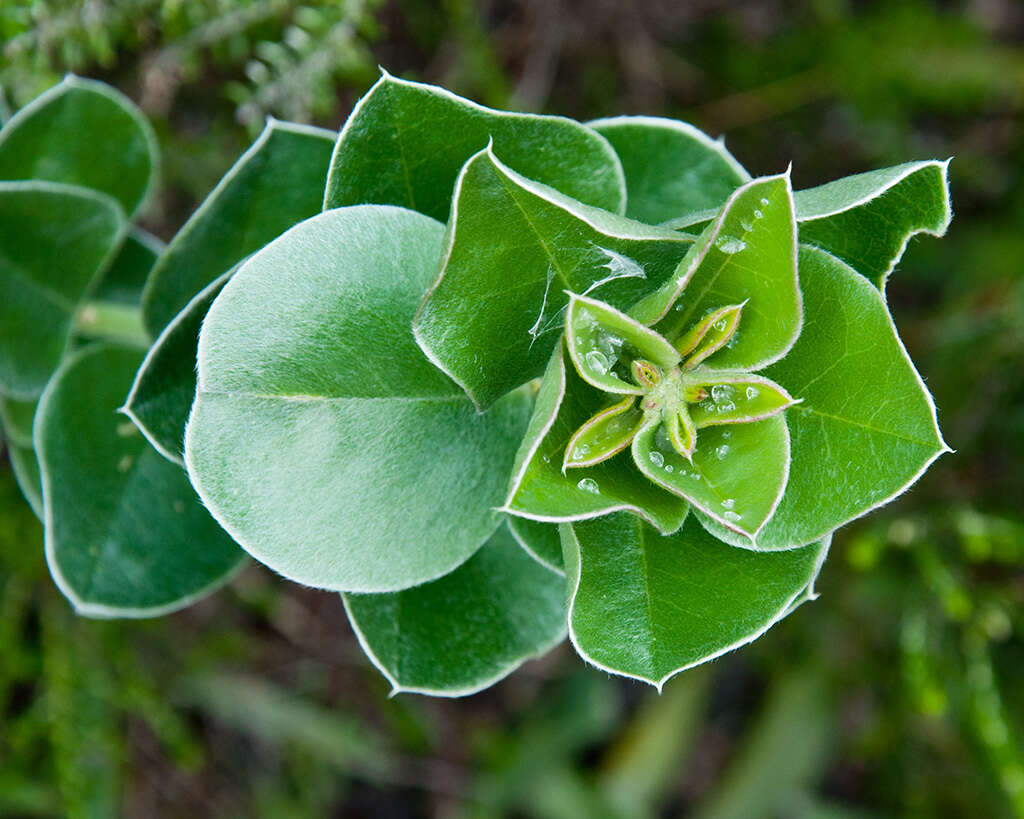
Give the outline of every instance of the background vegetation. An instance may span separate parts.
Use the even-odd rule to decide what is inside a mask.
[[[730,149],[755,173],[777,172],[791,162],[797,188],[910,158],[950,157],[956,219],[946,240],[916,240],[890,283],[889,298],[906,343],[935,394],[946,438],[959,452],[943,458],[908,496],[838,534],[820,582],[822,597],[749,648],[673,680],[660,698],[644,686],[587,670],[565,646],[469,701],[387,698],[387,685],[360,654],[336,595],[301,589],[254,565],[214,598],[160,621],[118,623],[77,619],[45,574],[40,527],[18,495],[5,460],[0,459],[0,815],[11,816],[694,817],[1024,817],[1024,462],[1024,119],[1024,7],[1012,0],[866,2],[531,0],[15,0],[0,5],[0,83],[10,109],[22,105],[69,70],[113,82],[141,104],[158,128],[164,160],[163,190],[143,221],[167,239],[258,131],[266,114],[337,127],[382,64],[394,73],[439,83],[487,104],[590,118],[619,113],[675,115],[728,138]]]

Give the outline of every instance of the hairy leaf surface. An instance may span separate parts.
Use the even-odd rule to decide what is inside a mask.
[[[676,232],[652,227],[583,205],[514,172],[489,149],[479,153],[466,164],[459,178],[440,272],[416,317],[414,328],[418,342],[432,360],[460,384],[479,406],[485,407],[524,382],[540,375],[561,333],[568,296],[565,291],[592,296],[617,308],[625,308],[670,277],[692,240]]]
[[[347,591],[393,591],[435,579],[463,563],[489,538],[502,519],[497,512],[513,457],[529,416],[529,394],[520,390],[485,414],[478,414],[463,392],[421,354],[408,327],[415,307],[435,271],[443,226],[416,212],[385,206],[359,206],[330,211],[301,223],[248,260],[217,297],[203,325],[198,351],[199,389],[186,434],[185,461],[194,484],[216,517],[252,555],[287,577],[309,585]]]
[[[181,470],[153,451],[131,423],[116,413],[142,358],[141,352],[127,347],[95,344],[72,355],[62,364],[42,396],[36,416],[34,438],[41,474],[45,510],[46,556],[54,581],[80,614],[91,616],[153,616],[184,607],[223,582],[244,558],[244,554],[205,511]]]
[[[132,101],[107,84],[68,75],[65,79],[20,110],[0,129],[0,180],[40,180],[77,185],[104,193],[116,199],[129,217],[138,209],[155,179],[157,164],[157,146],[151,126]]]
[[[331,131],[270,119],[257,140],[239,159],[174,237],[152,271],[143,296],[143,317],[148,330],[154,338],[185,307],[195,294],[227,270],[296,224],[320,211],[324,184],[335,136]]]
[[[585,660],[607,671],[646,681],[659,688],[674,674],[721,655],[757,638],[786,614],[814,577],[827,548],[823,542],[795,550],[768,554],[735,548],[714,538],[692,518],[676,533],[664,537],[634,515],[617,514],[596,520],[562,525],[562,535],[567,573],[570,585],[569,632],[574,646]]]
[[[687,213],[720,207],[737,187],[750,180],[750,176],[726,149],[722,141],[716,141],[692,125],[677,120],[643,116],[623,116],[593,121],[587,124],[610,142],[622,163],[627,192],[626,216],[650,224],[660,224]]]
[[[625,188],[619,159],[604,138],[579,123],[567,118],[497,111],[476,104],[439,87],[399,79],[385,73],[354,108],[339,137],[327,183],[323,209],[366,203],[400,205],[444,221],[448,219],[453,187],[463,165],[474,154],[493,143],[496,153],[521,174],[553,187],[582,202],[621,214],[625,204]]]
[[[508,675],[526,660],[546,652],[566,636],[566,585],[564,575],[543,567],[520,547],[506,526],[501,526],[480,550],[451,573],[429,583],[401,591],[382,594],[344,594],[346,611],[365,652],[393,686],[392,693],[411,692],[444,696],[463,696],[482,690]]]
[[[117,248],[125,227],[122,208],[110,197],[86,188],[49,182],[33,181],[29,182],[0,182],[0,290],[4,297],[0,302],[0,391],[13,398],[28,399],[38,395],[61,360],[70,338],[75,314],[89,288]]]
[[[882,288],[887,277],[901,257],[911,237],[921,232],[940,237],[946,232],[951,216],[947,177],[948,163],[933,160],[913,162],[847,177],[795,194],[800,241],[828,251]]]

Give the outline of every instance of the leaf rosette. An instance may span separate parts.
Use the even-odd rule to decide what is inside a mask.
[[[815,585],[835,529],[902,494],[947,448],[939,432],[934,404],[899,337],[884,298],[885,283],[914,234],[942,235],[951,218],[944,161],[913,162],[794,192],[789,173],[753,178],[723,145],[685,123],[650,117],[621,117],[590,122],[490,110],[438,88],[383,75],[354,109],[340,134],[273,120],[165,248],[129,224],[151,186],[157,159],[149,126],[130,102],[97,83],[69,78],[0,128],[0,280],[12,294],[0,320],[0,424],[20,486],[46,527],[47,558],[57,584],[82,614],[142,617],[179,608],[225,582],[248,554],[285,577],[338,593],[361,645],[396,690],[454,697],[482,689],[568,636],[582,657],[598,667],[660,686],[673,675],[753,640],[816,594]]]

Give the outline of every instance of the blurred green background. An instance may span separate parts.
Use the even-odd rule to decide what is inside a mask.
[[[6,0],[0,3],[0,85],[14,110],[70,71],[112,82],[141,104],[158,129],[163,155],[163,188],[142,223],[166,240],[260,129],[265,115],[337,127],[382,66],[410,78],[436,82],[486,104],[590,118],[621,113],[673,115],[727,138],[730,149],[755,174],[792,168],[797,188],[908,159],[950,157],[955,219],[947,239],[915,239],[889,285],[889,300],[906,344],[935,395],[945,436],[958,453],[944,457],[906,497],[838,533],[820,582],[821,597],[751,646],[671,681],[663,693],[585,668],[567,645],[469,700],[388,699],[388,686],[359,651],[337,596],[300,588],[254,566],[212,599],[160,621],[116,623],[76,619],[45,573],[40,527],[18,494],[5,459],[0,456],[0,816],[107,817],[737,817],[1024,817],[1024,192],[1024,5],[1016,0],[955,2],[506,0]]]

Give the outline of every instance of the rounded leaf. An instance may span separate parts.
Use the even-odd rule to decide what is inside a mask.
[[[356,206],[327,212],[299,224],[249,259],[227,284],[206,316],[198,346],[198,392],[186,433],[185,458],[191,480],[215,516],[253,556],[285,576],[308,585],[346,591],[391,592],[434,579],[462,564],[489,538],[502,519],[497,507],[530,411],[526,391],[516,392],[480,415],[461,389],[426,359],[411,336],[410,320],[437,267],[443,226],[416,212],[385,206]]]
[[[203,508],[182,470],[155,452],[131,423],[116,413],[142,358],[142,352],[126,347],[93,345],[67,358],[46,388],[36,414],[34,438],[41,473],[45,512],[46,558],[55,581],[79,613],[92,616],[153,617],[185,606],[223,582],[239,566],[245,555]]]
[[[547,569],[520,547],[506,526],[501,526],[480,550],[452,573],[428,583],[401,591],[382,594],[344,594],[345,608],[363,649],[393,687],[392,694],[407,692],[453,697],[476,693],[508,675],[526,660],[543,654],[564,638],[566,627],[566,595],[564,574]]]
[[[40,180],[77,185],[107,194],[117,200],[128,215],[134,214],[145,198],[155,178],[158,159],[157,144],[151,126],[134,103],[115,89],[103,83],[68,75],[63,81],[45,92],[15,114],[0,131],[0,180]]]

